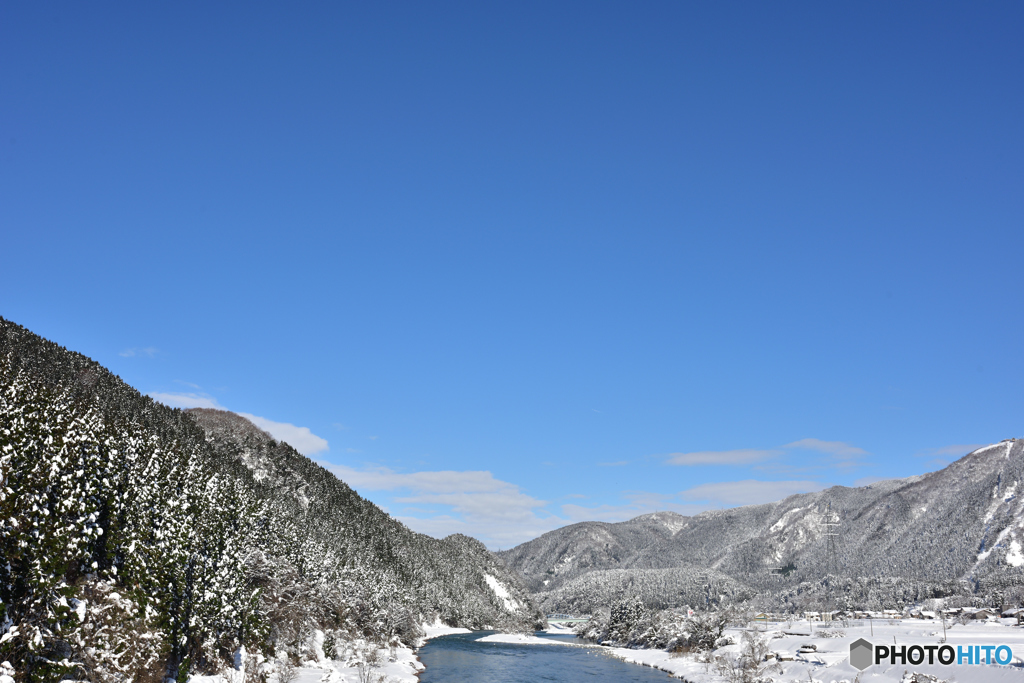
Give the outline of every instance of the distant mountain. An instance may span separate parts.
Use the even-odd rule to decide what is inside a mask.
[[[222,411],[181,411],[153,402],[96,363],[0,318],[0,659],[12,662],[20,680],[152,680],[220,670],[247,653],[290,653],[307,659],[331,655],[336,643],[358,637],[381,641],[416,638],[421,623],[439,619],[454,626],[526,628],[543,620],[518,578],[477,540],[456,534],[440,541],[409,530],[318,465],[237,415]]]
[[[834,487],[818,493],[795,495],[775,503],[711,511],[688,517],[664,511],[620,523],[585,522],[558,529],[500,554],[510,566],[520,571],[543,608],[564,610],[585,607],[632,592],[645,594],[647,601],[658,606],[699,603],[715,595],[749,597],[766,591],[780,595],[803,582],[818,582],[832,573],[835,584],[859,580],[860,586],[846,591],[864,595],[872,590],[902,590],[909,586],[923,593],[1018,590],[1024,579],[1024,440],[1011,439],[976,450],[940,471],[905,479],[884,481],[863,488]],[[826,538],[828,509],[834,513],[837,526],[835,561],[829,561]]]

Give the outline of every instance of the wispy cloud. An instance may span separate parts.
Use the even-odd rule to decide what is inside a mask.
[[[946,456],[959,458],[972,452],[989,444],[956,444],[935,449],[928,451],[921,455],[932,456]]]
[[[310,429],[289,423],[275,421],[248,413],[236,412],[240,416],[244,417],[261,429],[269,433],[277,440],[287,443],[304,455],[310,455],[322,452],[329,448],[328,441],[312,433]],[[204,393],[184,393],[150,392],[148,396],[172,408],[204,408],[228,410],[213,397]]]
[[[309,428],[294,425],[290,423],[273,421],[266,418],[247,413],[236,413],[253,422],[256,426],[272,435],[275,439],[287,443],[300,453],[308,456],[328,450],[329,446],[328,441],[312,433]]]
[[[805,450],[824,454],[828,456],[833,466],[846,467],[857,466],[859,458],[868,455],[867,451],[851,444],[837,441],[829,441],[813,438],[805,438],[776,448],[762,449],[745,449],[714,451],[702,451],[670,454],[665,464],[688,466],[713,465],[752,465],[760,463],[773,462],[778,465],[779,459],[795,450]]]
[[[625,502],[619,505],[609,504],[590,506],[567,503],[561,506],[562,516],[573,522],[590,521],[619,522],[657,511],[671,511],[686,516],[691,516],[714,508],[775,502],[794,494],[821,491],[829,485],[820,482],[788,480],[782,481],[743,480],[703,484],[673,495],[641,491],[628,491],[621,493]]]
[[[727,505],[741,505],[758,504],[778,501],[794,494],[821,491],[828,485],[813,481],[762,481],[749,479],[738,481],[703,484],[681,492],[679,497],[691,501],[705,501]]]
[[[684,453],[672,453],[666,463],[676,465],[738,465],[758,463],[781,455],[783,451],[778,450],[739,449],[741,450],[711,451],[704,451]]]
[[[926,457],[930,459],[925,464],[932,472],[947,467],[955,460],[989,444],[953,444],[938,448],[925,450],[916,454],[916,457]]]
[[[490,471],[426,471],[407,473],[398,472],[383,466],[372,466],[361,469],[357,469],[343,465],[324,463],[325,466],[354,488],[377,491],[391,491],[404,489],[435,494],[442,494],[472,492],[495,492],[505,490],[510,487],[518,489],[515,485],[495,479]]]
[[[814,438],[806,438],[785,445],[783,448],[788,449],[800,449],[833,455],[843,459],[849,459],[863,456],[869,454],[865,450],[847,443],[838,441],[826,441]]]
[[[547,502],[523,493],[517,485],[497,479],[488,471],[427,471],[404,473],[380,466],[371,466],[360,469],[329,463],[320,463],[358,491],[389,491],[402,492],[394,502],[420,507],[406,508],[398,518],[414,530],[440,538],[452,533],[463,533],[481,540],[490,547],[510,547],[566,524],[567,520],[543,513]],[[430,514],[423,512],[423,505],[443,506],[444,510]]]
[[[159,351],[159,349],[152,347],[137,348],[133,347],[122,350],[119,354],[122,357],[128,358],[135,357],[146,357],[153,358]]]
[[[643,491],[626,491],[620,496],[628,502],[618,505],[584,506],[568,503],[561,506],[563,516],[574,522],[589,521],[620,522],[642,515],[662,511],[670,511],[689,516],[708,509],[708,505],[681,503],[677,496]]]
[[[208,408],[225,410],[214,397],[201,393],[182,393],[150,392],[148,396],[172,408]]]

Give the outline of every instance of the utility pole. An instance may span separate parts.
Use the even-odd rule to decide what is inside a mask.
[[[831,621],[831,614],[835,609],[835,584],[838,578],[839,571],[838,552],[837,548],[838,542],[838,532],[840,523],[839,514],[833,511],[831,501],[829,501],[824,517],[824,521],[826,541],[826,578],[828,590],[827,597]]]

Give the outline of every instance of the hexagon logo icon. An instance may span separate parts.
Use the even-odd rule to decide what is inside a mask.
[[[873,647],[871,643],[865,639],[861,638],[851,643],[849,661],[852,666],[861,671],[872,665],[873,661]]]

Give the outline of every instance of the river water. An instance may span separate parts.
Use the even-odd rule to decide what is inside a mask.
[[[535,683],[541,681],[600,683],[664,683],[674,680],[667,673],[614,659],[598,646],[572,647],[561,645],[490,643],[475,642],[493,631],[478,631],[468,634],[457,634],[431,639],[417,654],[426,667],[420,678],[421,683]],[[545,636],[539,633],[536,635],[566,642],[583,643],[572,636]]]

